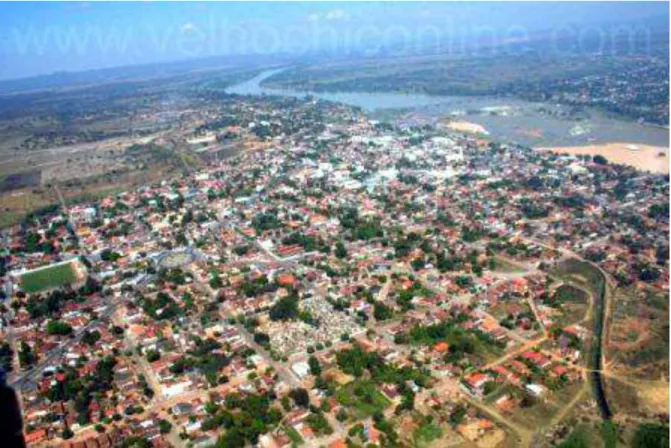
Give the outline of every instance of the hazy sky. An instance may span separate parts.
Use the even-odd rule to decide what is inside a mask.
[[[220,55],[286,52],[297,55],[316,50],[350,49],[378,43],[432,37],[469,36],[484,32],[502,39],[540,30],[567,30],[569,25],[582,27],[580,32],[598,34],[603,23],[661,17],[668,21],[668,2],[582,2],[494,3],[484,2],[462,3],[392,3],[376,2],[354,3],[327,2],[311,3],[154,3],[150,2],[122,3],[6,3],[0,4],[0,80],[63,71],[74,71]]]

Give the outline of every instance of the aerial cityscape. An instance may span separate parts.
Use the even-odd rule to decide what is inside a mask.
[[[0,5],[0,21],[16,38],[30,28],[37,38],[19,42],[2,30],[0,85],[0,361],[3,447],[420,447],[614,447],[653,448],[669,446],[669,3],[413,3],[380,5],[369,3],[159,3],[93,4],[56,2],[51,4]],[[140,30],[128,39],[147,63],[128,58],[129,48],[100,53],[94,40],[76,42],[62,54],[60,30],[74,35],[120,17],[165,26],[176,18],[184,33],[209,48],[206,20],[254,15],[254,27],[312,26],[333,41],[271,45],[247,36],[269,51],[190,53],[176,42],[171,58],[150,50]],[[417,40],[414,26],[432,26],[439,15],[465,20],[491,9],[492,18],[449,35]],[[340,45],[350,28],[380,27],[390,19],[408,31],[412,45],[376,28],[381,39],[361,39],[350,47]]]

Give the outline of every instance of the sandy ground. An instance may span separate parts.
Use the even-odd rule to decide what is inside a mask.
[[[566,154],[583,155],[601,155],[606,158],[609,162],[631,166],[641,170],[659,173],[669,173],[669,148],[641,144],[619,143],[610,143],[606,144],[600,144],[583,146],[567,147],[553,147],[535,148],[541,151],[549,151]]]
[[[482,125],[461,120],[447,122],[446,126],[450,129],[455,131],[472,133],[477,134],[490,134]]]

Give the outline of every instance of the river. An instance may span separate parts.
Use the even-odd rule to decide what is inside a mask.
[[[298,97],[310,96],[360,107],[372,116],[404,121],[437,122],[449,117],[481,125],[497,140],[516,142],[532,146],[569,146],[599,143],[622,142],[669,147],[669,130],[663,127],[644,125],[636,122],[619,120],[607,117],[595,110],[587,110],[589,117],[579,121],[563,117],[568,108],[557,104],[531,102],[510,98],[483,96],[433,96],[422,94],[390,93],[342,92],[335,93],[302,91],[287,89],[273,89],[262,86],[262,81],[286,69],[281,68],[265,71],[250,79],[226,89],[227,93],[243,95],[268,95]]]

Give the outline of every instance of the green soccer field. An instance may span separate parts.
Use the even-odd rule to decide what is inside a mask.
[[[77,280],[76,274],[72,262],[64,264],[48,267],[22,275],[20,281],[21,289],[28,294],[36,293],[45,290],[73,283]]]

